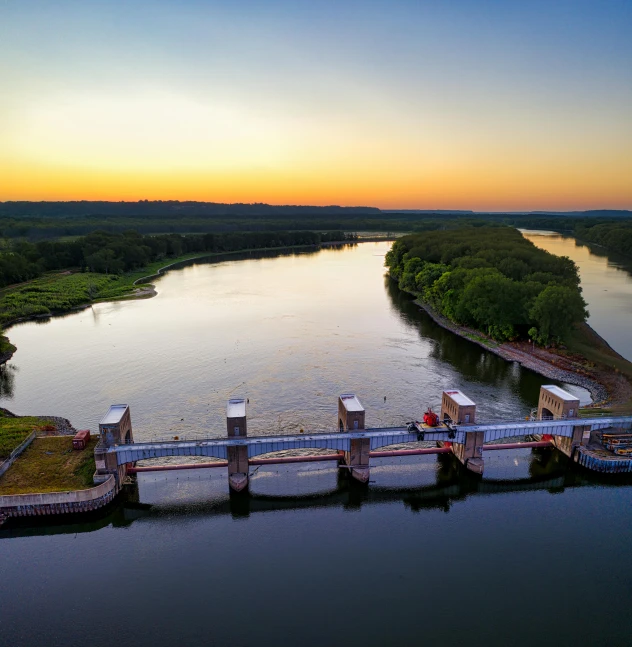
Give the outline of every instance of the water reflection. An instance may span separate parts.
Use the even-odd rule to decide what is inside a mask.
[[[143,474],[125,488],[114,503],[102,510],[79,516],[60,516],[43,519],[35,518],[10,519],[0,530],[0,539],[22,536],[92,532],[108,526],[125,527],[147,520],[176,519],[189,523],[197,518],[228,515],[236,519],[247,518],[254,514],[329,508],[350,511],[385,503],[400,504],[413,513],[429,510],[439,510],[447,514],[456,502],[473,498],[533,491],[561,494],[567,490],[586,487],[632,487],[632,475],[599,475],[579,468],[559,452],[544,448],[493,453],[504,455],[503,462],[512,463],[520,456],[527,467],[522,478],[511,478],[511,469],[496,473],[496,477],[480,479],[463,468],[453,456],[444,455],[420,458],[407,457],[389,464],[390,459],[374,461],[371,470],[377,481],[368,488],[335,469],[289,465],[276,472],[273,468],[267,475],[267,485],[262,485],[261,476],[252,478],[250,491],[236,494],[227,490],[225,469],[193,470],[177,475],[173,473]],[[297,496],[293,487],[293,477],[300,473],[309,476],[311,471],[312,493]],[[406,484],[406,472],[430,475],[422,486]],[[389,485],[379,473],[384,468],[393,472],[393,482]]]
[[[434,341],[430,348],[429,357],[437,361],[437,365],[448,364],[470,385],[472,394],[479,393],[479,406],[482,405],[485,419],[496,419],[507,418],[508,410],[506,405],[509,393],[518,397],[520,401],[525,403],[534,402],[534,394],[538,394],[540,385],[551,382],[551,380],[522,367],[516,362],[509,362],[474,343],[457,336],[439,325],[424,311],[415,304],[410,294],[400,291],[395,282],[386,276],[384,280],[385,290],[391,302],[392,310],[409,328],[417,330],[421,339]],[[572,385],[564,385],[579,396],[583,403],[591,402],[590,396],[586,390]],[[513,410],[510,415],[517,418],[530,413],[526,406],[523,410]],[[482,385],[495,387],[496,391],[482,390]]]
[[[10,363],[0,364],[0,399],[5,399],[9,400],[13,397],[15,382],[15,375],[17,371],[17,367]]]

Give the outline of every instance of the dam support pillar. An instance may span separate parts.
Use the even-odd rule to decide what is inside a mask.
[[[440,416],[440,421],[461,426],[474,425],[476,421],[476,404],[460,390],[453,389],[443,392]],[[453,442],[452,447],[453,453],[467,469],[477,474],[482,474],[484,470],[483,450],[484,432],[469,431],[465,430],[464,443]]]
[[[128,404],[116,404],[111,406],[99,424],[99,441],[94,451],[96,471],[93,476],[94,483],[99,484],[107,480],[110,475],[114,475],[117,483],[117,492],[122,485],[127,473],[127,464],[118,465],[116,453],[107,453],[107,449],[116,445],[129,444],[134,442],[130,410]]]
[[[248,463],[248,449],[246,445],[233,445],[227,447],[228,471],[228,476],[229,486],[232,491],[239,492],[247,488],[249,468]],[[227,407],[227,434],[229,438],[247,437],[246,407],[246,403],[244,399],[229,399]]]
[[[537,415],[538,420],[573,419],[578,417],[580,402],[577,397],[555,385],[542,385],[540,391]],[[567,456],[572,459],[577,447],[588,442],[590,437],[590,427],[580,424],[573,426],[573,433],[571,437],[553,435],[555,447]],[[583,432],[588,432],[585,438]]]
[[[577,424],[573,426],[573,433],[571,437],[558,436],[554,436],[554,443],[555,447],[571,459],[575,459],[575,453],[577,448],[582,445],[587,445],[590,440],[592,425]]]
[[[369,482],[370,469],[369,465],[370,439],[366,438],[350,440],[350,450],[343,453],[344,464],[353,478],[363,483]],[[353,394],[343,394],[339,397],[338,408],[338,425],[339,432],[365,430],[365,411],[357,397]]]
[[[467,469],[477,474],[483,474],[484,468],[483,452],[484,432],[480,431],[476,431],[468,432],[466,429],[464,443],[453,443],[452,447],[453,453]]]

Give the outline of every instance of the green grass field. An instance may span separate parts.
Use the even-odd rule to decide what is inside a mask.
[[[36,429],[43,429],[46,425],[45,421],[38,417],[11,417],[5,416],[0,410],[0,461],[5,460],[15,448],[19,446],[32,431]]]
[[[77,490],[93,487],[93,474],[95,470],[94,449],[98,439],[93,437],[85,450],[73,450],[71,436],[53,436],[42,438],[36,438],[0,479],[0,495],[6,495]]]
[[[129,297],[135,289],[134,282],[139,279],[156,273],[160,268],[173,263],[185,261],[202,255],[190,254],[175,258],[157,261],[137,271],[119,275],[110,275],[86,272],[60,272],[50,273],[29,282],[0,290],[0,325],[5,326],[20,319],[63,313],[83,305],[104,300],[113,300]]]

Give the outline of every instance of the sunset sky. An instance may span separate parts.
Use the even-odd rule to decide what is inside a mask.
[[[168,199],[287,204],[346,204],[397,208],[494,210],[632,208],[632,1],[395,1],[295,0],[286,2],[142,1],[62,1],[0,0],[0,200]]]

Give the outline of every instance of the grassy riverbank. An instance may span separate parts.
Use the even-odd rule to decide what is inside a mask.
[[[72,449],[72,436],[54,436],[42,438],[36,438],[0,479],[0,495],[9,495],[48,492],[59,492],[77,490],[93,487],[93,475],[95,470],[94,449],[98,439],[93,437],[87,448],[80,451]]]
[[[623,410],[627,411],[632,410],[632,363],[624,358],[608,345],[606,341],[586,324],[576,327],[567,340],[567,350],[554,351],[576,362],[581,363],[586,370],[594,375],[595,379],[605,386],[611,396],[611,409],[615,411]]]
[[[8,458],[12,451],[16,448],[35,430],[42,430],[47,424],[39,417],[15,417],[7,414],[0,410],[0,462]]]
[[[234,254],[258,252],[280,252],[284,250],[315,248],[314,244],[266,248],[242,249],[231,251],[191,253],[152,262],[137,270],[120,274],[108,274],[70,270],[58,272],[50,272],[38,278],[0,290],[0,326],[7,327],[21,321],[63,314],[99,302],[152,297],[155,293],[149,282],[161,274],[163,270],[181,265],[193,260],[210,260],[214,258]],[[15,347],[4,337],[7,350],[15,351]],[[336,241],[321,244],[347,244],[354,241]]]
[[[165,259],[151,263],[139,270],[122,274],[107,274],[67,270],[63,272],[52,272],[36,279],[0,290],[0,325],[6,327],[16,322],[36,317],[61,314],[95,302],[134,297],[137,290],[135,282],[144,277],[154,275],[165,266],[209,255],[207,254],[187,254],[171,259]]]
[[[1,334],[2,330],[0,327],[0,364],[6,361],[12,356],[16,349],[14,345],[10,343],[9,339]]]

